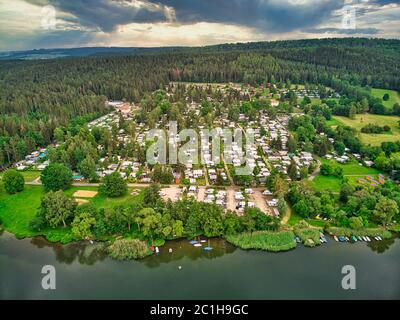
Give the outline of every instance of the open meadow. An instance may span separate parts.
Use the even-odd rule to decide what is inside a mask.
[[[396,141],[400,140],[400,127],[398,122],[400,121],[400,117],[396,116],[390,116],[370,114],[357,114],[354,119],[342,116],[334,116],[332,122],[331,120],[330,125],[337,125],[340,123],[355,128],[358,132],[360,136],[362,142],[368,145],[379,146],[383,142]],[[377,134],[371,134],[361,133],[361,129],[368,124],[374,124],[380,126],[388,125],[391,129],[391,131],[387,133]]]
[[[31,237],[38,235],[45,235],[49,240],[54,241],[68,242],[70,236],[70,228],[60,228],[45,230],[39,233],[29,230],[29,223],[34,217],[37,211],[40,206],[41,200],[45,193],[42,186],[35,186],[25,185],[24,191],[11,195],[6,194],[0,182],[0,217],[6,230],[16,235],[18,238]],[[108,198],[98,193],[93,198],[86,198],[87,202],[92,204],[97,208],[110,208],[119,205],[126,205],[140,200],[144,196],[142,192],[135,196],[131,195],[132,189],[129,189],[127,195],[117,198]],[[72,187],[65,192],[65,194],[72,197],[74,193],[81,190],[92,191],[98,191],[98,187]]]

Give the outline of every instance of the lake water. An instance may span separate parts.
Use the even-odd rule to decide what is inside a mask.
[[[328,243],[314,249],[306,248],[301,245],[289,252],[271,253],[260,251],[245,251],[234,247],[220,239],[212,239],[210,243],[214,250],[210,252],[191,246],[186,240],[169,242],[162,248],[160,253],[139,261],[121,262],[110,259],[100,249],[101,245],[81,243],[67,245],[51,244],[40,238],[18,240],[8,233],[3,233],[0,237],[0,299],[362,299],[400,299],[400,238],[396,238],[379,242],[363,243],[337,243],[329,237]],[[44,265],[52,265],[56,268],[57,290],[43,290],[41,286],[41,270]],[[356,269],[356,290],[343,290],[341,286],[341,270],[344,265],[353,265]],[[172,248],[173,252],[169,253],[168,248]]]

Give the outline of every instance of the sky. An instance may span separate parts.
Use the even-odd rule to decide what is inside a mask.
[[[400,38],[400,0],[0,0],[0,51],[46,48],[101,46],[153,47],[166,46],[199,46],[224,43],[336,37],[350,37]]]

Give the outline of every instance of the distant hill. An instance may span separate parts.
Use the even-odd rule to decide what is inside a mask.
[[[11,60],[15,59],[24,60],[29,60],[50,59],[66,57],[81,57],[99,55],[110,55],[133,54],[157,52],[165,52],[177,50],[180,47],[141,48],[139,47],[83,47],[79,48],[66,48],[44,49],[37,49],[22,51],[18,51],[0,52],[0,60]]]

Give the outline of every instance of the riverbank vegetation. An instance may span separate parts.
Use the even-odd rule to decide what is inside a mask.
[[[383,228],[379,227],[373,228],[365,228],[355,229],[343,227],[335,227],[331,226],[333,227],[329,227],[325,230],[332,235],[341,235],[350,237],[351,236],[368,236],[372,237],[379,236],[384,239],[388,239],[392,238],[392,233],[387,230]]]
[[[140,259],[145,257],[151,255],[152,253],[148,246],[146,242],[136,239],[119,239],[115,241],[109,246],[108,246],[107,250],[110,256],[115,259],[120,260]]]
[[[314,227],[308,224],[306,221],[303,220],[299,222],[294,226],[294,231],[295,235],[299,237],[302,242],[305,246],[312,247],[320,245],[320,234],[323,229],[322,228]]]
[[[239,247],[243,249],[253,249],[264,250],[273,252],[286,251],[290,250],[296,247],[296,242],[294,239],[294,233],[291,231],[259,231],[251,233],[241,233],[233,235],[227,235],[226,240],[234,245]]]

